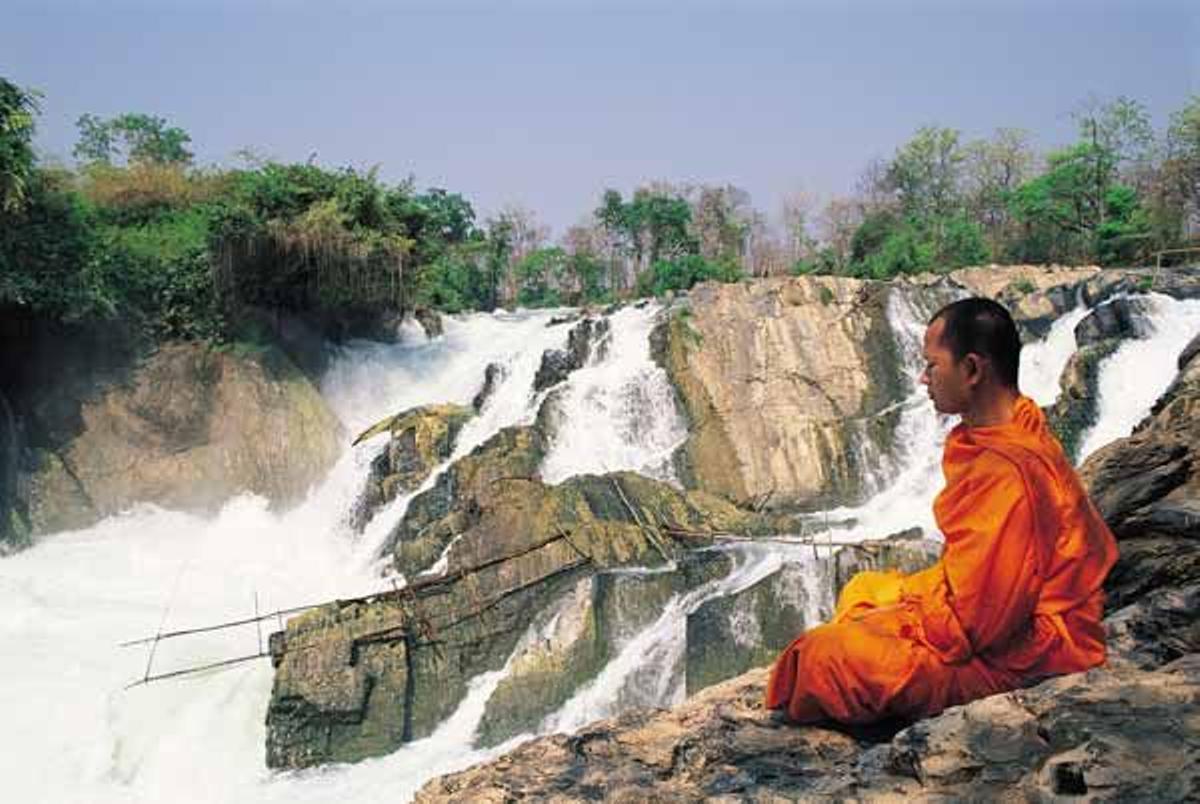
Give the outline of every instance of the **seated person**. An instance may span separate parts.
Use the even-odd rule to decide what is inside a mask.
[[[1048,676],[1085,670],[1105,662],[1102,583],[1118,557],[1115,540],[1088,497],[1038,406],[1018,391],[1020,340],[1010,314],[996,302],[974,297],[947,305],[932,318],[924,339],[925,368],[921,377],[938,412],[962,416],[946,440],[943,457],[945,486],[934,502],[935,519],[944,537],[943,555],[934,566],[912,575],[871,571],[859,573],[842,590],[833,620],[798,637],[777,659],[766,687],[766,707],[783,710],[791,721],[806,723],[828,719],[855,725],[893,718],[915,719],[995,693],[1028,685]]]

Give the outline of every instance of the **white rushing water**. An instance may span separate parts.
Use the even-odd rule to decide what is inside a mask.
[[[433,735],[376,760],[288,773],[272,773],[264,766],[265,717],[272,681],[271,665],[262,660],[200,675],[124,689],[147,671],[147,649],[118,649],[123,640],[248,616],[252,613],[370,593],[385,586],[378,572],[378,548],[407,505],[406,496],[379,513],[359,537],[344,522],[383,437],[344,453],[332,472],[299,508],[279,515],[253,496],[235,498],[215,517],[195,517],[144,505],[79,532],[57,534],[0,563],[0,708],[6,718],[0,765],[6,800],[26,802],[404,801],[428,779],[494,755],[516,741],[482,753],[472,748],[474,731],[504,669],[472,679],[468,696]],[[454,456],[463,455],[504,426],[531,423],[545,394],[533,395],[532,382],[544,349],[564,346],[569,325],[547,326],[551,311],[448,318],[444,337],[429,341],[417,335],[398,345],[361,344],[345,350],[324,379],[322,390],[352,435],[383,417],[422,403],[471,401],[490,362],[503,366],[503,380],[485,407],[462,431]],[[656,308],[624,309],[613,315],[611,342],[556,392],[560,414],[542,472],[551,482],[583,472],[631,469],[670,479],[669,456],[685,435],[664,375],[649,359],[648,335]],[[782,545],[748,545],[728,550],[736,565],[731,575],[674,598],[648,628],[622,637],[611,664],[542,724],[542,731],[569,730],[630,705],[667,705],[681,698],[687,614],[706,601],[744,589],[785,564],[808,562],[812,552]],[[896,456],[877,470],[890,481],[865,505],[828,512],[830,518],[856,521],[839,539],[877,537],[917,525],[932,533],[930,505],[941,484],[939,455],[949,422],[937,416],[917,382],[925,311],[895,293],[890,315],[913,386],[901,409]],[[1152,337],[1127,344],[1102,366],[1099,440],[1141,417],[1172,374],[1167,367],[1188,335],[1200,330],[1200,303],[1154,298]],[[1073,326],[1086,311],[1079,309],[1057,321],[1045,340],[1026,347],[1023,389],[1040,402],[1053,401],[1058,375],[1074,347]],[[152,661],[155,673],[258,651],[260,634],[250,626],[239,633],[222,632],[160,643]],[[1126,392],[1144,384],[1136,400]]]
[[[589,364],[572,374],[560,401],[554,429],[554,438],[540,471],[544,481],[555,484],[573,475],[629,469],[662,480],[674,480],[670,454],[687,438],[686,426],[676,408],[673,391],[664,370],[651,361],[649,336],[656,320],[657,308],[649,305],[644,308],[626,307],[612,315],[609,341],[594,352]]]
[[[1102,362],[1099,375],[1097,421],[1081,440],[1078,459],[1080,463],[1090,454],[1111,441],[1129,435],[1176,376],[1178,356],[1191,339],[1200,333],[1200,300],[1178,300],[1155,292],[1145,298],[1145,322],[1149,331],[1145,336],[1124,341],[1114,353]]]

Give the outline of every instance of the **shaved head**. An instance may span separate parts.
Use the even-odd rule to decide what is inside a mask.
[[[1013,389],[1017,389],[1021,343],[1014,321],[1008,311],[1001,304],[989,299],[976,297],[953,302],[940,309],[930,320],[930,324],[941,320],[941,342],[959,360],[972,353],[987,359],[994,367],[997,380]]]

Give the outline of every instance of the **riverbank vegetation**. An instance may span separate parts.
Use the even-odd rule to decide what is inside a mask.
[[[1192,98],[1157,132],[1141,104],[1125,98],[1090,105],[1077,113],[1077,141],[1043,155],[1034,152],[1027,133],[1004,129],[987,139],[968,141],[953,128],[922,127],[888,159],[869,163],[854,193],[819,205],[803,195],[791,197],[775,225],[735,186],[648,184],[628,196],[606,189],[593,213],[553,243],[531,212],[510,207],[481,222],[465,196],[439,187],[419,190],[411,179],[391,185],[372,170],[281,163],[246,155],[242,167],[196,166],[188,133],[153,115],[81,116],[73,168],[38,163],[32,143],[40,101],[37,93],[0,78],[0,310],[67,323],[118,320],[150,339],[229,340],[248,312],[305,316],[339,335],[355,335],[353,323],[427,309],[454,312],[501,307],[600,303],[688,288],[700,280],[813,272],[878,278],[992,262],[1138,264],[1195,239],[1200,205],[1200,96]]]

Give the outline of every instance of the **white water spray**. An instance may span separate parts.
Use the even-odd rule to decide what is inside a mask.
[[[1080,441],[1079,463],[1090,454],[1111,441],[1128,436],[1170,384],[1177,372],[1178,356],[1191,339],[1200,333],[1200,300],[1179,300],[1156,293],[1147,295],[1145,323],[1149,331],[1147,336],[1124,341],[1114,353],[1101,363],[1098,385],[1098,413],[1096,423]]]

